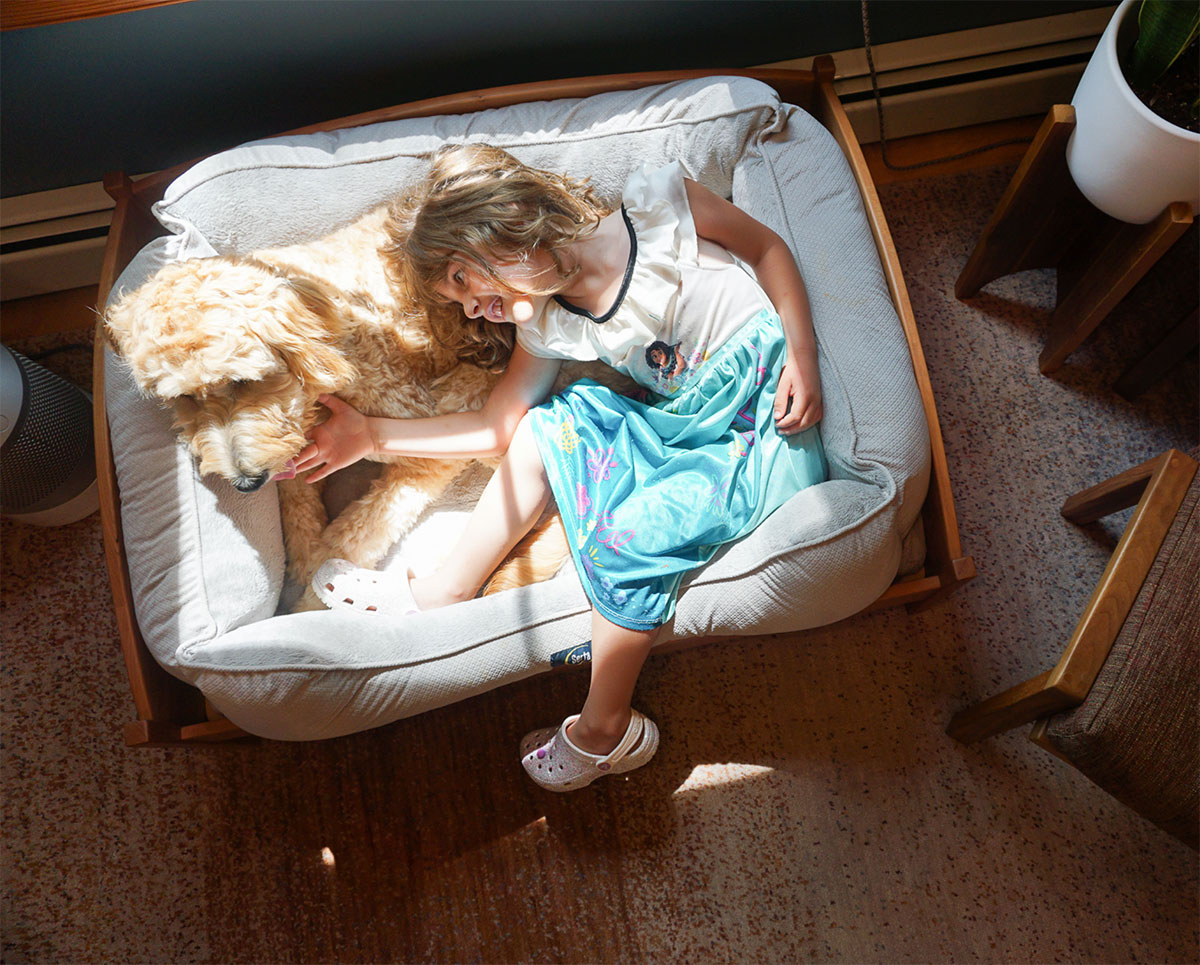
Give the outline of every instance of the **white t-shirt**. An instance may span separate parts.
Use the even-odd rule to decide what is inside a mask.
[[[531,354],[541,357],[604,361],[656,393],[669,396],[687,386],[706,360],[742,325],[773,305],[750,271],[719,245],[698,239],[686,195],[683,168],[676,162],[655,170],[647,166],[629,176],[623,192],[623,213],[631,234],[631,256],[622,290],[613,309],[596,319],[558,299],[549,300],[541,315],[517,330],[516,341]]]

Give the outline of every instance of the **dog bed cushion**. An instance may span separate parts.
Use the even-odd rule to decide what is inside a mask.
[[[798,494],[747,538],[730,546],[684,583],[674,619],[660,639],[781,632],[828,624],[861,610],[881,594],[900,571],[921,565],[919,513],[929,479],[929,440],[907,345],[892,303],[853,175],[831,135],[805,111],[780,103],[773,89],[748,78],[712,77],[631,91],[528,104],[465,115],[398,121],[336,132],[254,142],[202,161],[173,183],[154,212],[171,233],[140,252],[115,285],[111,298],[136,287],[168,260],[254,250],[316,238],[353,219],[423,175],[422,155],[444,143],[479,139],[508,149],[529,164],[590,177],[604,197],[616,200],[629,169],[679,159],[704,183],[778,231],[791,246],[807,281],[818,340],[826,415],[820,427],[832,478]],[[218,479],[200,479],[186,450],[174,440],[166,410],[139,395],[121,359],[106,358],[106,393],[135,608],[146,643],[164,668],[200,688],[215,707],[248,732],[280,739],[316,739],[351,733],[446,704],[577,659],[590,633],[589,604],[571,567],[545,583],[410,617],[334,611],[275,616],[283,583],[283,552],[275,487],[246,497]],[[429,526],[463,524],[452,493],[409,538],[427,547]]]

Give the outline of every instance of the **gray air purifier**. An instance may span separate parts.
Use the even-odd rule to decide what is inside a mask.
[[[0,515],[22,522],[46,526],[64,525],[81,519],[97,510],[98,506],[90,395],[20,354],[0,345]]]

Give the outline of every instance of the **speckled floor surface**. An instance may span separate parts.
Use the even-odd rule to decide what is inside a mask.
[[[981,574],[946,603],[918,615],[889,610],[804,634],[733,641],[651,660],[639,685],[637,704],[661,723],[664,745],[651,767],[571,797],[549,796],[529,786],[512,757],[519,735],[577,708],[587,683],[580,671],[543,677],[375,731],[314,745],[247,743],[181,750],[126,750],[118,734],[131,714],[95,517],[55,531],[3,526],[3,961],[140,961],[1191,962],[1198,960],[1197,856],[1015,732],[966,749],[943,734],[957,708],[1050,666],[1114,544],[1124,517],[1081,530],[1057,515],[1064,496],[1162,451],[1197,444],[1196,356],[1134,403],[1109,388],[1149,334],[1184,314],[1163,306],[1178,285],[1142,286],[1053,379],[1038,375],[1036,361],[1055,288],[1048,272],[1030,272],[994,283],[967,305],[953,299],[952,284],[1012,169],[989,170],[892,186],[882,192],[921,331],[942,421],[964,547]],[[1194,247],[1178,274],[1194,287]]]

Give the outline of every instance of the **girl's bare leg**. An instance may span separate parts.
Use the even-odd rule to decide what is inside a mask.
[[[580,716],[567,730],[570,740],[581,749],[596,754],[607,754],[615,748],[624,735],[629,724],[634,686],[656,636],[658,630],[644,631],[632,630],[612,623],[593,610],[592,615],[592,652],[590,689]]]
[[[472,598],[512,548],[539,518],[552,494],[527,416],[520,424],[501,463],[486,486],[459,540],[443,565],[430,576],[411,580],[410,584],[415,602],[422,610],[431,609]]]
[[[510,550],[541,516],[552,493],[528,419],[521,423],[499,468],[489,481],[458,542],[444,564],[430,576],[410,581],[414,599],[420,609],[430,609],[473,597]],[[614,624],[592,610],[591,684],[581,715],[569,728],[570,739],[582,750],[603,755],[614,749],[626,732],[630,719],[632,694],[641,669],[658,631],[636,631]]]

